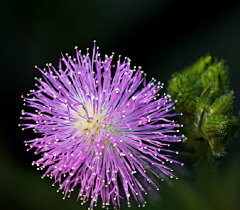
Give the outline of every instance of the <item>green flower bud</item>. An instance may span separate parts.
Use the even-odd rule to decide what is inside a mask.
[[[202,57],[195,63],[193,65],[178,73],[174,73],[170,81],[169,82],[168,91],[172,96],[173,99],[178,101],[176,108],[178,112],[184,113],[180,120],[184,125],[184,129],[182,129],[182,133],[189,138],[188,139],[187,143],[195,149],[195,157],[199,158],[199,156],[206,155],[206,156],[210,154],[210,159],[220,156],[223,154],[225,147],[231,138],[234,136],[240,125],[240,117],[236,119],[232,117],[233,111],[233,91],[229,92],[228,89],[229,84],[228,73],[228,67],[225,66],[224,60],[218,61],[216,58],[212,59],[213,58],[209,55]]]

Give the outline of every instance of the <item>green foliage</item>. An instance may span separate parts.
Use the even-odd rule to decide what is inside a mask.
[[[215,57],[214,59],[209,55],[200,58],[196,63],[182,71],[174,73],[169,83],[168,90],[174,100],[177,100],[176,107],[177,111],[184,114],[179,118],[184,127],[181,132],[188,137],[187,143],[196,151],[191,157],[199,159],[207,157],[211,160],[216,157],[220,156],[224,153],[224,149],[230,139],[234,136],[240,125],[240,116],[236,119],[232,117],[233,111],[233,91],[228,90],[229,83],[228,74],[228,67],[225,66],[224,60],[218,61]]]

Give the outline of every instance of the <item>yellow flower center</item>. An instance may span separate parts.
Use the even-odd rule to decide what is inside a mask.
[[[100,129],[103,128],[103,129],[109,126],[105,126],[104,122],[106,119],[107,118],[102,118],[101,115],[102,111],[97,115],[93,113],[93,109],[92,106],[86,106],[86,104],[84,104],[84,109],[82,105],[81,104],[78,108],[79,113],[75,113],[76,119],[77,117],[78,121],[74,123],[77,128],[78,130],[79,128],[79,134],[81,134],[81,135],[85,133],[87,138],[92,137],[91,140],[92,143],[93,139],[93,134],[95,139],[101,138],[100,137]],[[88,120],[87,118],[87,113],[89,118],[91,118],[91,120]],[[86,115],[86,111],[84,110],[88,110]]]

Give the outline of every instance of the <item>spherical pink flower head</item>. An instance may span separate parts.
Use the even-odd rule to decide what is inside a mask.
[[[22,119],[31,120],[29,124],[21,124],[25,129],[32,128],[36,133],[40,133],[42,137],[24,142],[31,148],[36,148],[36,154],[42,153],[42,157],[38,160],[33,162],[40,169],[48,168],[43,176],[49,176],[60,184],[59,189],[64,191],[64,198],[69,195],[79,183],[80,189],[78,196],[84,203],[90,199],[90,208],[91,210],[101,196],[103,206],[109,206],[111,201],[114,208],[119,208],[121,195],[119,190],[121,184],[129,205],[129,198],[131,193],[138,203],[145,204],[142,192],[146,192],[137,177],[141,176],[146,179],[158,189],[154,183],[148,175],[152,173],[159,177],[175,177],[171,172],[172,170],[163,164],[167,161],[181,164],[170,157],[178,152],[166,149],[169,143],[182,141],[184,137],[175,135],[178,131],[177,128],[181,126],[168,118],[177,114],[170,114],[175,102],[171,102],[170,95],[159,96],[158,92],[163,84],[152,79],[146,86],[145,76],[141,68],[130,68],[130,59],[125,58],[122,64],[119,56],[114,76],[111,71],[114,52],[109,58],[106,54],[104,61],[101,61],[98,47],[94,44],[92,60],[89,55],[88,50],[86,56],[81,54],[81,51],[76,50],[76,58],[67,55],[62,57],[57,70],[50,63],[47,69],[39,70],[43,75],[45,81],[38,79],[38,90],[30,91],[29,97],[23,97],[27,105],[35,109],[35,113],[22,111]],[[137,91],[137,87],[143,82],[143,88]],[[64,69],[61,62],[65,64]]]

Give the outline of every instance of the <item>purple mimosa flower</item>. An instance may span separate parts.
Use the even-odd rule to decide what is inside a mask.
[[[42,153],[42,157],[38,160],[33,162],[40,169],[46,168],[45,176],[55,179],[54,184],[59,183],[59,190],[63,189],[64,197],[70,197],[71,193],[79,183],[80,189],[78,196],[84,203],[90,199],[90,210],[96,205],[100,196],[103,206],[109,206],[111,201],[114,208],[120,207],[120,188],[121,184],[129,205],[130,193],[139,204],[146,205],[142,192],[146,193],[141,183],[142,179],[136,178],[140,175],[158,189],[148,174],[152,173],[159,177],[175,177],[172,173],[170,168],[164,165],[166,161],[182,164],[171,158],[171,154],[179,153],[168,149],[169,143],[181,141],[185,138],[174,134],[178,132],[177,128],[182,126],[167,118],[177,115],[169,113],[173,109],[175,102],[171,102],[170,95],[159,96],[158,91],[162,88],[162,84],[153,79],[147,84],[141,67],[130,69],[130,59],[126,58],[121,64],[119,56],[114,77],[111,73],[113,54],[101,61],[98,47],[94,44],[92,60],[89,55],[88,50],[86,56],[76,49],[76,59],[69,56],[62,56],[57,70],[49,63],[47,70],[36,67],[43,75],[45,81],[36,78],[38,90],[31,90],[27,97],[23,97],[26,105],[35,108],[35,113],[22,111],[24,120],[31,120],[26,124],[20,124],[26,129],[32,128],[36,133],[40,133],[42,137],[24,142],[30,149],[36,148],[36,154]],[[137,90],[142,82],[142,89]],[[65,64],[64,69],[61,62]]]

